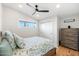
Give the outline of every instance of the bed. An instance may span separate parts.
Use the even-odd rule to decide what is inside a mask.
[[[0,45],[0,55],[1,55],[5,56],[3,55],[9,56],[7,55],[13,56],[52,56],[56,54],[56,48],[55,48],[53,43],[55,42],[51,40],[43,37],[37,36],[27,38],[23,38],[14,33],[7,31],[5,32],[3,32],[2,38],[3,38]],[[7,44],[5,44],[6,41]],[[8,47],[8,48],[7,49],[7,47]],[[9,49],[9,50],[8,51],[8,49]],[[7,51],[7,54],[6,53]],[[11,53],[10,54],[10,52],[11,52]]]
[[[52,41],[46,38],[41,37],[37,36],[29,38],[24,38],[23,40],[26,46],[26,48],[22,49],[15,49],[13,53],[14,56],[48,56],[55,55],[56,50],[54,46]]]

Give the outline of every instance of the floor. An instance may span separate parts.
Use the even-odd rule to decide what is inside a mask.
[[[79,52],[65,47],[59,46],[59,47],[56,51],[56,55],[59,56],[79,56]]]

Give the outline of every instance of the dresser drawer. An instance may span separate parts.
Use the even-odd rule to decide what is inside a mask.
[[[69,29],[67,28],[65,29],[61,29],[61,31],[68,32],[78,32],[79,30],[79,29],[73,28]]]
[[[78,45],[79,43],[70,42],[70,41],[65,42],[61,41],[61,45],[65,46],[69,48],[71,48],[77,50],[79,49]]]
[[[79,36],[79,32],[75,33],[71,32],[61,32],[61,35],[65,35],[74,36]]]
[[[79,51],[79,47],[76,47],[69,44],[70,45],[65,44],[65,45],[62,44],[60,45],[66,47]]]
[[[73,29],[63,29],[62,28],[61,33],[67,34],[65,33],[69,34],[78,35],[79,34],[79,30]]]
[[[78,37],[68,36],[64,36],[60,39],[63,40],[71,40],[75,42],[79,42],[79,38]]]
[[[70,40],[66,39],[63,39],[65,40],[61,40],[61,42],[66,43],[64,42],[74,44],[79,44],[79,41]]]
[[[77,33],[65,32],[61,32],[61,35],[66,36],[64,35],[73,36],[79,36],[79,35],[78,31]]]

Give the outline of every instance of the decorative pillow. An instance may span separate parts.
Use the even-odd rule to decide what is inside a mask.
[[[7,40],[12,48],[14,50],[16,46],[13,35],[10,31],[5,31],[4,33],[3,31],[2,37],[3,35],[3,39],[7,39]]]
[[[13,54],[12,52],[12,48],[11,47],[6,39],[3,39],[1,43],[0,44],[0,56],[9,56]]]
[[[25,46],[25,43],[23,42],[23,38],[19,36],[14,33],[13,34],[15,38],[15,42],[17,46],[17,47],[22,48],[26,47]]]

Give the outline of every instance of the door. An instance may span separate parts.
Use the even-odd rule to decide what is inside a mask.
[[[46,23],[41,23],[40,26],[40,35],[51,39],[54,40],[52,39],[56,39],[57,33],[57,26],[56,22],[44,22]]]

